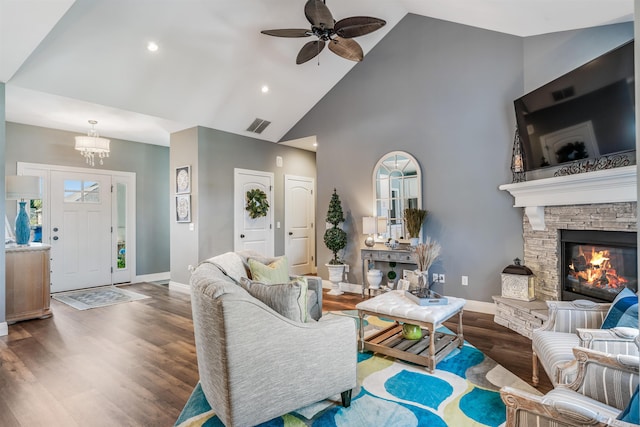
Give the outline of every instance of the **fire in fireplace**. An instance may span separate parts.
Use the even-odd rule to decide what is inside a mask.
[[[563,281],[562,288],[562,300],[586,299],[609,302],[626,286],[637,292],[637,244],[635,232],[581,230],[561,230],[561,277]]]

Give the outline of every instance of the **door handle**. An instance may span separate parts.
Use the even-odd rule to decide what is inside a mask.
[[[54,241],[59,239],[59,237],[57,236],[53,236],[53,239]]]
[[[290,237],[291,236],[293,235],[293,232],[290,232],[288,233]]]
[[[246,235],[242,234],[241,233],[240,238],[245,238],[245,236]]]

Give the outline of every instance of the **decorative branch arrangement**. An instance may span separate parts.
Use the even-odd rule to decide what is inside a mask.
[[[413,255],[415,261],[418,267],[418,270],[423,272],[428,270],[435,261],[439,256],[441,251],[441,247],[439,243],[431,240],[431,238],[427,236],[425,243],[421,243],[416,246]]]
[[[411,238],[416,238],[419,236],[421,227],[427,216],[428,212],[429,211],[421,209],[415,208],[406,208],[404,211],[404,218],[406,225],[407,231]]]

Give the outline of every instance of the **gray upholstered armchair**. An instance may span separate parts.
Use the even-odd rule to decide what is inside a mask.
[[[635,425],[616,419],[628,404],[638,383],[638,365],[640,360],[637,356],[621,355],[614,355],[583,348],[575,348],[573,351],[577,366],[575,382],[565,385],[560,385],[543,396],[539,396],[508,387],[501,388],[501,396],[506,405],[507,416],[506,427],[517,427],[536,426],[540,427],[589,426],[602,427],[606,426],[627,427]]]
[[[344,317],[323,318],[306,323],[297,322],[282,316],[252,296],[216,267],[216,258],[197,267],[191,275],[191,298],[200,383],[207,400],[215,413],[226,426],[253,426],[318,401],[342,394],[342,404],[349,407],[352,389],[356,386],[356,373],[357,355],[355,322],[352,318]],[[239,269],[227,262],[224,267],[229,272]]]
[[[572,350],[576,347],[583,347],[614,354],[621,354],[638,355],[638,349],[634,343],[634,339],[638,334],[638,330],[633,328],[624,328],[600,329],[610,307],[609,303],[596,303],[584,300],[574,301],[548,301],[549,313],[549,318],[542,327],[533,331],[532,340],[533,359],[532,364],[532,383],[537,386],[539,379],[538,360],[554,386],[570,382],[575,379],[576,371],[575,359]]]

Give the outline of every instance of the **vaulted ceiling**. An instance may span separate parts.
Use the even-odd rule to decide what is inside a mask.
[[[366,66],[366,55],[408,12],[525,37],[552,32],[623,22],[633,20],[633,0],[326,0],[335,19],[358,15],[373,16],[386,20],[387,25],[378,31],[358,38],[365,54],[364,62],[358,64],[338,57],[325,49],[317,58],[301,65],[295,65],[296,52],[310,39],[269,37],[260,33],[262,29],[310,27],[303,13],[305,0],[0,0],[0,81],[6,83],[6,121],[85,133],[90,119],[98,120],[98,129],[103,136],[168,146],[170,133],[198,125],[277,142],[354,66]],[[272,123],[259,135],[245,131],[256,117]],[[158,50],[151,53],[147,48],[149,42],[157,42]]]

